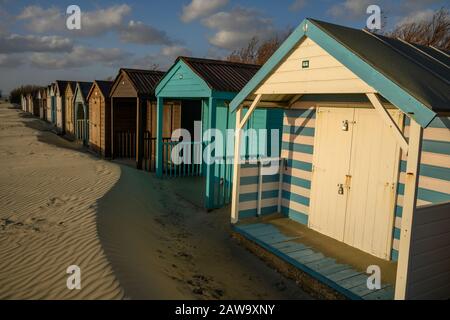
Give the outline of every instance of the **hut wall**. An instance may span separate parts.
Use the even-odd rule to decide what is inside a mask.
[[[74,127],[74,116],[73,95],[72,90],[68,89],[67,91],[66,89],[65,100],[65,106],[64,104],[65,110],[65,127],[66,133],[73,135],[75,134]]]
[[[89,137],[90,141],[90,147],[104,157],[110,157],[111,139],[111,119],[110,100],[109,98],[105,99],[101,94],[97,87],[96,87],[90,97],[89,102],[89,115],[90,123],[89,127],[90,133]]]

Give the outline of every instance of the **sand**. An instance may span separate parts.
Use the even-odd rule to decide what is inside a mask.
[[[152,174],[143,172],[123,164],[98,159],[83,148],[54,134],[49,124],[24,113],[7,104],[0,104],[0,232],[0,299],[310,299],[294,282],[284,278],[231,239],[229,232],[229,208],[207,212],[189,197],[189,183],[172,180],[159,180]],[[78,265],[81,269],[81,290],[69,290],[66,285],[67,275],[66,270],[69,265]]]

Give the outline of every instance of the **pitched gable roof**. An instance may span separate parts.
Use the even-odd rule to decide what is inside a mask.
[[[89,98],[93,91],[96,86],[99,88],[100,92],[103,96],[105,99],[109,97],[111,89],[114,83],[113,81],[107,81],[99,80],[95,80],[87,96],[86,95],[86,99],[90,99]]]
[[[138,95],[143,96],[154,96],[156,87],[159,82],[165,74],[165,72],[152,70],[131,69],[127,68],[121,68],[116,78],[113,83],[110,93],[112,93],[115,89],[117,87],[119,78],[124,74],[128,77],[132,84]]]
[[[93,82],[77,82],[76,86],[76,90],[79,89],[82,96],[83,100],[87,100],[86,99],[93,84]]]
[[[443,57],[446,53],[425,54],[423,50],[405,43],[399,40],[388,40],[383,37],[375,36],[363,31],[336,25],[311,19],[306,19],[301,23],[255,76],[233,100],[230,105],[232,110],[236,109],[270,74],[304,37],[309,37],[346,67],[404,112],[408,114],[424,127],[428,125],[434,118],[437,112],[450,111],[448,103],[450,96],[448,65]]]
[[[261,66],[250,64],[239,63],[217,60],[206,59],[187,57],[179,57],[177,61],[182,60],[207,83],[212,90],[224,92],[239,92],[252,78],[260,68]]]

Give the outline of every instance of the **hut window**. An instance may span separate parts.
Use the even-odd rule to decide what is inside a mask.
[[[303,69],[308,68],[309,68],[309,60],[303,60],[302,63],[302,67]]]

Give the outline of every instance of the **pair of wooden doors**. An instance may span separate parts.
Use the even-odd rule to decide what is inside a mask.
[[[320,107],[317,112],[314,148],[309,227],[331,237],[378,257],[388,260],[390,259],[400,153],[400,148],[391,131],[375,109],[364,108]],[[391,116],[398,126],[402,127],[403,115],[397,110],[388,110]]]

